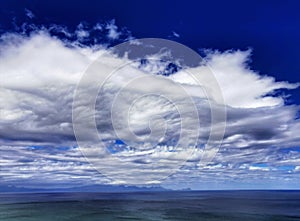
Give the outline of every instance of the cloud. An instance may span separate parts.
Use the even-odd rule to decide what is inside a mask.
[[[31,10],[25,8],[25,14],[28,18],[33,19],[35,16]]]
[[[1,163],[1,185],[8,184],[19,187],[36,188],[48,188],[46,186],[53,188],[66,188],[70,187],[103,183],[109,183],[108,179],[102,176],[96,171],[92,167],[81,155],[80,151],[73,147],[68,148],[68,151],[64,151],[63,148],[54,148],[51,146],[21,146],[15,147],[2,145],[0,148],[2,154]]]
[[[91,38],[90,29],[82,24],[72,33],[60,26],[39,30],[27,35],[8,33],[1,36],[0,53],[0,128],[1,166],[0,177],[3,182],[17,184],[22,180],[31,185],[36,185],[40,182],[60,183],[73,182],[81,185],[100,182],[129,183],[153,183],[164,182],[160,178],[170,176],[168,180],[179,183],[187,179],[208,181],[213,178],[225,181],[231,181],[238,178],[246,182],[267,172],[269,179],[297,179],[300,155],[295,147],[299,146],[300,137],[297,133],[300,126],[299,121],[296,117],[299,109],[296,105],[285,105],[284,98],[275,94],[276,90],[297,88],[298,84],[285,82],[278,82],[273,77],[261,75],[248,67],[251,51],[230,50],[225,52],[209,51],[204,59],[206,63],[191,67],[184,66],[167,75],[160,74],[170,65],[159,58],[141,66],[131,62],[127,56],[118,57],[103,44],[83,45],[82,40]],[[212,162],[204,167],[200,165],[211,126],[211,110],[218,111],[224,104],[227,110],[227,125],[223,143],[219,152]],[[83,150],[100,172],[109,171],[108,175],[117,179],[111,179],[98,175],[84,159],[77,145],[73,130],[72,105],[75,90],[86,69],[95,71],[96,75],[87,79],[74,108],[83,114],[78,122],[82,132]],[[96,125],[103,143],[107,148],[99,150],[96,142],[99,137],[94,135],[91,124],[93,117],[89,115],[91,107],[87,105],[92,98],[89,94],[98,90],[97,80],[104,78],[105,82],[98,94],[96,105]],[[92,29],[106,30],[108,39],[116,39],[122,35],[118,30],[113,20],[106,25],[97,25]],[[217,93],[208,76],[212,72],[223,93],[225,104],[219,103],[215,97]],[[76,40],[62,40],[50,34],[53,30],[64,33],[66,37],[76,36]],[[118,68],[118,73],[105,80],[105,73],[110,73]],[[200,80],[200,84],[191,77],[190,72],[196,73]],[[292,170],[281,170],[282,166],[293,166]],[[196,140],[197,148],[190,148]],[[128,63],[124,68],[119,69],[120,65]],[[178,165],[182,167],[176,175]],[[98,156],[103,156],[100,162]],[[262,163],[267,166],[261,168]]]
[[[120,34],[120,32],[118,32],[118,28],[115,24],[115,20],[111,20],[111,21],[107,23],[106,28],[108,31],[108,35],[107,33],[108,38],[113,40],[119,38]]]
[[[77,27],[76,33],[77,37],[77,39],[82,41],[83,40],[89,37],[89,32],[86,28],[83,23],[80,23]],[[102,29],[97,29],[100,30]]]
[[[27,36],[31,35],[34,33],[42,31],[47,32],[53,37],[59,38],[63,42],[68,43],[68,45],[75,45],[85,47],[88,45],[92,48],[97,47],[107,47],[117,43],[121,43],[128,40],[133,39],[130,32],[125,26],[121,28],[117,26],[115,20],[109,20],[111,21],[101,23],[97,23],[93,26],[92,26],[86,22],[82,22],[77,25],[75,29],[67,26],[55,24],[47,24],[43,25],[31,23],[24,23],[20,26],[15,26],[15,32],[22,35]],[[2,30],[1,34],[3,39],[8,33]]]
[[[208,49],[206,59],[211,68],[216,79],[222,91],[225,103],[232,107],[243,108],[253,108],[270,106],[283,105],[284,103],[284,98],[279,96],[274,96],[273,94],[276,90],[285,89],[294,89],[300,85],[297,83],[292,84],[287,82],[276,82],[274,77],[260,75],[260,74],[250,69],[248,65],[251,54],[251,50],[243,51],[238,50],[236,51],[227,51],[223,53],[216,51],[209,51]],[[188,76],[188,74],[183,71],[172,76],[173,80],[179,83],[193,84],[195,81]],[[208,81],[207,76],[209,75],[201,74],[205,71],[202,65],[195,68],[199,75],[201,81],[206,82]]]
[[[180,38],[180,36],[177,32],[173,31],[172,34],[174,37],[179,38]]]

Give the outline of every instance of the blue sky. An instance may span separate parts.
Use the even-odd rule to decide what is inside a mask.
[[[240,188],[299,188],[300,174],[300,154],[299,119],[300,91],[298,87],[299,77],[300,24],[299,5],[298,1],[156,1],[89,1],[40,2],[36,1],[1,1],[0,28],[1,38],[0,47],[1,79],[1,101],[0,136],[1,156],[0,185],[5,186],[12,185],[31,188],[48,186],[47,188],[79,186],[101,184],[131,184],[148,185],[157,184],[170,188],[217,189]],[[114,122],[106,121],[109,107],[118,88],[118,79],[113,79],[103,93],[104,102],[97,103],[100,117],[97,122],[98,131],[103,134],[103,142],[109,154],[118,157],[124,165],[105,155],[104,164],[90,165],[82,156],[73,132],[71,106],[75,88],[82,74],[96,58],[111,47],[128,40],[150,37],[168,39],[186,45],[201,55],[214,72],[219,83],[225,100],[227,125],[222,146],[213,160],[205,166],[200,164],[204,144],[202,139],[207,138],[206,125],[210,115],[206,102],[194,86],[188,77],[180,70],[193,70],[183,66],[169,76],[156,77],[166,70],[160,54],[156,55],[159,61],[131,67],[120,74],[122,83],[148,72],[150,77],[147,85],[142,82],[134,86],[135,92],[130,89],[124,91],[124,99],[116,104],[116,122],[120,128],[125,127],[122,120],[124,110],[127,106],[126,102],[135,101],[132,112],[133,131],[142,137],[149,132],[149,122],[153,115],[158,115],[168,122],[165,139],[155,142],[161,138],[154,135],[142,143],[129,135],[121,129],[119,134],[112,130]],[[133,99],[144,94],[146,89],[159,94],[172,94],[174,83],[187,87],[196,103],[197,117],[202,123],[201,132],[204,136],[198,139],[199,147],[192,153],[187,149],[174,155],[174,142],[178,141],[178,115],[172,105],[162,98],[158,99],[150,96],[140,100]],[[108,64],[110,70],[114,70],[125,58],[116,59],[111,55],[100,59],[101,68]],[[127,179],[131,174],[149,178],[138,182]],[[155,126],[163,127],[159,118],[150,132],[161,132]],[[184,160],[188,161],[174,173],[170,173],[174,165],[180,165]],[[187,135],[193,128],[188,126],[183,133],[194,139],[194,134]],[[194,71],[206,73],[205,67],[199,66]],[[155,173],[168,178],[158,182]],[[183,113],[192,113],[190,107],[185,107]],[[154,149],[149,149],[147,144],[157,143]],[[174,101],[181,103],[181,98],[175,96]],[[213,109],[218,107],[219,103],[213,103]],[[85,133],[90,133],[87,126]],[[139,152],[134,148],[139,145]],[[154,162],[165,162],[160,165]],[[187,122],[194,123],[189,118]]]

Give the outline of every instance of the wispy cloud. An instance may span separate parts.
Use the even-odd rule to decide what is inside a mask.
[[[173,31],[172,34],[174,37],[179,38],[180,38],[180,36],[177,32]]]
[[[118,38],[120,36],[120,32],[118,32],[118,28],[115,24],[115,20],[111,20],[108,24],[107,22],[106,28],[108,31],[108,35],[107,35],[109,39],[113,39],[113,40]]]
[[[33,19],[35,16],[31,10],[25,8],[25,14],[28,18]]]

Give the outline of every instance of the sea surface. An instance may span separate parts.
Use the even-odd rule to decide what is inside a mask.
[[[12,194],[4,193],[0,194],[0,221],[82,221],[141,220],[145,221],[150,220],[156,221],[167,220],[210,221],[281,221],[297,220],[300,221],[300,191],[190,191],[182,192],[175,191],[171,192],[147,192],[125,193],[24,193]]]

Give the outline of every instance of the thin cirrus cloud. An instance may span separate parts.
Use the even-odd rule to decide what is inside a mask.
[[[34,13],[30,10],[25,8],[24,12],[25,10],[25,14],[29,19],[33,19],[35,17]]]
[[[105,86],[96,106],[97,127],[102,136],[107,147],[104,164],[99,165],[99,169],[113,171],[109,175],[116,179],[110,179],[101,175],[85,160],[77,146],[72,125],[72,104],[75,89],[87,67],[100,56],[105,54],[105,59],[99,62],[109,70],[113,70],[128,58],[114,56],[109,50],[106,43],[99,43],[92,34],[93,30],[105,32],[106,42],[120,39],[125,34],[116,26],[115,21],[99,24],[91,28],[87,25],[81,23],[73,34],[66,28],[56,25],[46,28],[38,28],[29,34],[7,33],[2,35],[0,47],[0,73],[1,77],[0,98],[0,130],[1,166],[0,175],[1,183],[35,187],[43,183],[59,186],[73,186],[103,183],[117,183],[137,184],[136,179],[127,179],[134,171],[135,177],[139,177],[139,183],[181,186],[188,180],[193,188],[202,188],[213,180],[233,187],[237,181],[247,186],[251,180],[258,186],[262,185],[258,177],[264,177],[267,183],[277,180],[280,185],[294,185],[299,179],[300,152],[298,147],[300,142],[299,130],[300,124],[297,118],[298,106],[285,104],[284,98],[273,92],[282,89],[294,89],[298,87],[297,83],[279,82],[271,76],[263,76],[251,69],[248,64],[252,52],[236,50],[222,52],[206,50],[205,64],[194,67],[186,67],[166,76],[152,74],[156,70],[151,63],[141,68],[133,65],[110,80]],[[180,92],[177,96],[173,89],[178,85],[186,90],[191,96],[198,111],[200,137],[191,136],[204,146],[210,130],[210,108],[218,108],[218,105],[225,105],[227,110],[226,128],[223,143],[218,153],[210,164],[201,167],[199,163],[203,154],[203,148],[189,149],[189,139],[184,140],[187,146],[177,153],[173,151],[180,133],[188,135],[193,130],[192,126],[181,127],[179,115],[174,104],[183,102]],[[131,79],[147,75],[147,87],[141,84],[123,89],[125,99],[119,102],[116,106],[118,133],[116,133],[112,120],[108,117],[114,100],[120,88]],[[208,65],[222,91],[225,104],[220,104],[201,93],[209,83],[207,76]],[[129,120],[132,131],[140,138],[133,137],[125,128],[128,119],[123,111],[133,100],[149,92],[173,95],[174,100],[170,102],[162,97],[147,96],[137,101],[130,110]],[[183,106],[183,112],[187,117],[187,121],[193,126],[193,118],[187,114],[191,112],[191,106]],[[199,85],[188,75],[189,71],[196,72],[204,85]],[[173,166],[187,161],[176,173],[169,176]],[[53,30],[64,34],[67,39],[61,39],[52,35]],[[158,116],[156,124],[149,128],[153,116]],[[120,166],[114,157],[126,162],[126,167]],[[89,128],[82,125],[89,141]],[[85,110],[84,100],[77,108]],[[213,88],[206,88],[213,96],[215,92]],[[139,148],[131,148],[128,144],[138,144]],[[157,176],[169,178],[157,182]],[[164,128],[165,136],[161,136],[161,128]],[[164,162],[164,167],[154,162]],[[82,44],[88,40],[90,44]],[[121,135],[123,142],[119,142]]]

